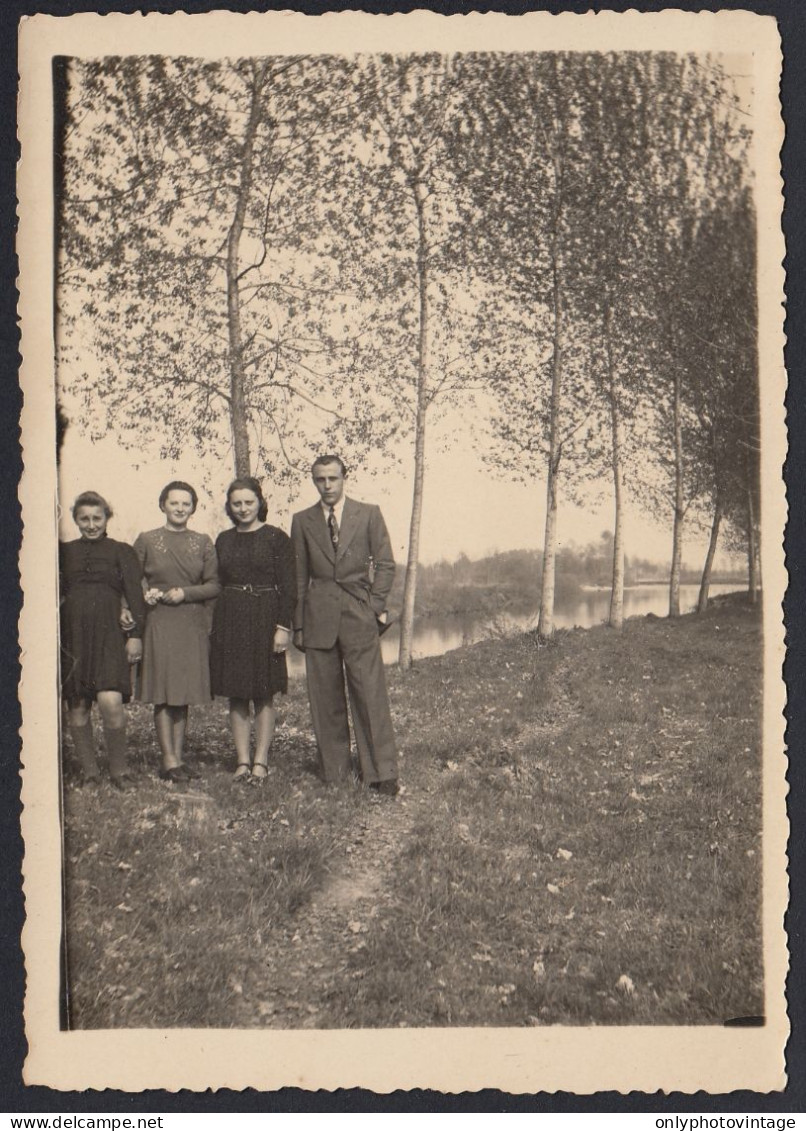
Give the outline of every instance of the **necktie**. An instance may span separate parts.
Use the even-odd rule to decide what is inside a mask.
[[[337,520],[335,515],[335,511],[332,505],[329,510],[328,525],[331,541],[335,550],[338,546],[339,540],[339,529]]]

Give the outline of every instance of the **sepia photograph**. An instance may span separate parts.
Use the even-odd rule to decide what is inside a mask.
[[[598,17],[300,14],[34,18],[21,30],[21,301],[24,365],[23,729],[28,1081],[58,1087],[366,1087],[770,1090],[784,1086],[786,847],[783,656],[784,406],[779,51],[775,22],[747,13],[669,13]]]

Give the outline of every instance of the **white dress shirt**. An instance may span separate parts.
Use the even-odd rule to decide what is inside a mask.
[[[334,515],[340,531],[341,529],[344,506],[346,501],[346,497],[343,493],[341,497],[333,507]],[[331,507],[323,501],[320,501],[320,505],[325,517],[326,521],[329,519]]]

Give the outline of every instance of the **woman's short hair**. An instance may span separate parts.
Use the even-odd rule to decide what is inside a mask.
[[[103,509],[107,520],[113,516],[113,511],[109,503],[99,493],[92,491],[85,491],[78,495],[73,504],[71,513],[74,520],[76,520],[78,509],[85,506],[98,507]]]
[[[162,509],[169,493],[174,490],[188,492],[192,499],[193,508],[191,513],[195,513],[198,503],[198,498],[197,493],[191,485],[183,481],[170,481],[162,490],[159,497],[159,507]]]
[[[259,505],[258,510],[258,520],[262,522],[266,520],[268,512],[268,506],[259,481],[251,476],[236,478],[228,487],[226,496],[225,511],[230,520],[235,524],[236,520],[230,504],[231,497],[234,492],[240,490],[249,490],[257,497]]]

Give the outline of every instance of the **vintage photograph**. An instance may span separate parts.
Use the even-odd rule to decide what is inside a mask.
[[[513,1035],[530,1064],[548,1042],[563,1050],[562,1082],[585,1047],[596,1048],[609,1087],[632,1086],[613,1062],[613,1037],[656,1050],[655,1087],[679,1078],[661,1050],[690,1046],[689,1087],[711,1087],[699,1041],[716,1041],[714,1086],[783,1082],[785,842],[781,595],[784,583],[782,300],[778,80],[775,24],[753,16],[615,17],[593,29],[583,16],[554,27],[487,16],[457,24],[423,13],[410,17],[320,17],[197,18],[195,39],[168,19],[44,20],[28,44],[32,92],[49,101],[36,144],[51,239],[35,253],[42,324],[23,318],[23,350],[37,336],[51,376],[38,372],[37,440],[25,452],[52,462],[27,503],[41,515],[38,597],[47,678],[24,713],[40,727],[34,783],[48,803],[26,819],[47,822],[47,978],[28,1000],[33,1063],[48,1064],[30,1007],[39,994],[52,1036],[107,1048],[107,1082],[129,1081],[113,1050],[136,1047],[160,1059],[149,1033],[250,1042],[303,1037],[392,1048],[412,1030],[444,1048],[444,1030]],[[140,1086],[170,1086],[149,1067]]]

